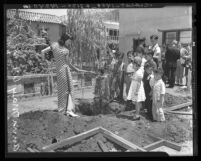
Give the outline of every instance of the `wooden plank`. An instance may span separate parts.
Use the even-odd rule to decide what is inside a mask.
[[[125,148],[126,149],[128,149],[134,151],[137,149],[141,151],[146,151],[146,150],[126,140],[107,130],[101,127],[100,130],[101,128],[101,132],[104,136],[105,137],[117,144]]]
[[[162,138],[156,137],[155,136],[151,134],[148,134],[146,135],[154,140],[154,142],[158,142],[158,141],[162,140]]]
[[[22,97],[36,95],[40,95],[40,92],[38,92],[34,93],[22,94],[15,95],[15,97]]]
[[[52,94],[50,95],[53,95],[54,89],[54,85],[53,76],[53,72],[51,75],[51,80],[52,90]]]
[[[98,144],[102,151],[105,152],[109,152],[108,148],[106,147],[104,143],[100,140],[98,140]]]
[[[185,107],[188,106],[192,105],[192,101],[178,105],[170,107],[166,109],[164,109],[164,111],[169,110],[167,111],[172,111],[180,109]]]
[[[26,149],[31,152],[41,152],[36,149],[33,149],[29,147]]]
[[[48,75],[47,79],[48,83],[48,95],[50,95],[50,77]]]
[[[171,148],[176,150],[179,151],[181,150],[181,146],[179,146],[179,145],[166,140],[164,140],[164,145]]]
[[[194,113],[190,112],[178,111],[171,111],[167,110],[163,112],[168,113],[177,114],[184,115],[192,115]]]
[[[75,136],[70,137],[61,141],[57,143],[52,144],[48,146],[41,148],[45,151],[48,152],[50,150],[54,150],[60,147],[62,147],[68,145],[70,146],[71,145],[82,140],[86,138],[94,135],[100,132],[100,127],[98,127],[93,129],[92,129],[88,131],[82,133]]]
[[[148,151],[152,150],[164,145],[164,140],[160,140],[156,142],[155,142],[144,147],[144,149],[146,149]]]

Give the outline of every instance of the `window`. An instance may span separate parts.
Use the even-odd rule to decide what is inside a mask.
[[[165,43],[168,44],[172,43],[173,40],[176,40],[176,34],[178,33],[174,32],[166,32],[166,36]]]
[[[187,29],[183,29],[177,30],[179,29],[171,30],[158,30],[161,31],[163,36],[162,37],[162,43],[165,44],[163,43],[167,44],[171,44],[173,40],[175,40],[181,42],[182,44],[191,43],[192,41],[192,33],[191,28],[185,28]]]
[[[109,36],[113,36],[113,30],[109,30]]]
[[[183,45],[184,44],[188,43],[186,44],[191,43],[192,39],[190,38],[192,38],[191,34],[192,36],[192,31],[181,31],[180,34],[180,41]]]
[[[117,36],[117,30],[114,30],[114,36]]]

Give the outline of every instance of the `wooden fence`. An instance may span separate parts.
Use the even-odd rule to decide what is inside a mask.
[[[57,85],[56,81],[57,81],[56,73],[52,73],[50,74],[35,74],[31,75],[15,76],[8,76],[7,79],[8,84],[7,85],[8,89],[7,92],[8,98],[12,97],[12,92],[14,91],[10,90],[13,88],[20,84],[21,86],[21,88],[17,89],[15,92],[15,97],[20,97],[39,96],[52,96],[56,94],[57,94]],[[92,77],[91,80],[87,80],[86,73],[85,75],[76,73],[72,73],[74,87],[75,91],[82,89],[89,88],[93,88],[94,86],[94,80]],[[34,86],[31,86],[32,90],[29,90],[25,89],[25,85],[27,84],[31,84]],[[24,89],[23,87],[24,85]]]

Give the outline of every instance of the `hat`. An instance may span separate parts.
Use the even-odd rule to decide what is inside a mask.
[[[158,39],[158,35],[152,35],[151,34],[150,39],[154,39],[157,40]]]
[[[142,61],[141,57],[137,56],[135,57],[133,62],[140,66],[141,66]]]

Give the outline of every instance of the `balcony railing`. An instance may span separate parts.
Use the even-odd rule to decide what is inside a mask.
[[[119,41],[119,37],[117,36],[107,36],[107,41],[110,41],[118,43]]]

